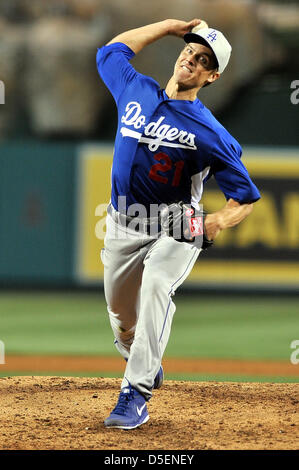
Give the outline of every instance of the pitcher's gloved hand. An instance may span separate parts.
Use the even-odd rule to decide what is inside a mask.
[[[205,250],[213,245],[213,240],[208,240],[208,239],[205,233],[204,224],[205,216],[207,215],[204,211],[198,210],[180,200],[178,203],[174,203],[167,206],[160,212],[160,223],[163,231],[169,236],[180,242],[192,243],[197,247]]]

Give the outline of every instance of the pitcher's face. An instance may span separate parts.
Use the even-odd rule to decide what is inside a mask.
[[[183,49],[176,62],[174,70],[174,78],[180,89],[199,89],[208,82],[211,83],[219,78],[220,74],[217,70],[217,63],[213,51],[207,46],[197,43],[189,43]]]

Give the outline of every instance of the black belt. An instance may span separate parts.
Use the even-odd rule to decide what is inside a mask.
[[[162,230],[160,223],[160,219],[158,217],[148,218],[140,218],[136,217],[128,216],[117,211],[113,207],[110,202],[107,208],[107,212],[113,219],[117,223],[125,227],[136,231],[140,233],[140,232],[144,233],[148,235],[154,236],[161,232]]]

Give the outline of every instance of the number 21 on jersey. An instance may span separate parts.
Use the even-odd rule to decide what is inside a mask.
[[[154,158],[158,163],[155,163],[151,168],[149,172],[149,177],[153,180],[165,184],[169,183],[169,177],[164,174],[175,167],[174,175],[171,181],[171,186],[179,186],[181,178],[182,171],[184,166],[184,161],[182,160],[173,163],[169,156],[162,152],[160,152],[156,154],[155,153]]]

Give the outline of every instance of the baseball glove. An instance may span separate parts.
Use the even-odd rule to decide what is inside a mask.
[[[180,242],[184,242],[193,244],[198,248],[205,250],[213,245],[213,241],[208,239],[205,233],[204,224],[206,213],[200,210],[197,210],[190,205],[186,204],[182,201],[171,204],[162,210],[160,216],[160,223],[163,231],[169,236]]]

